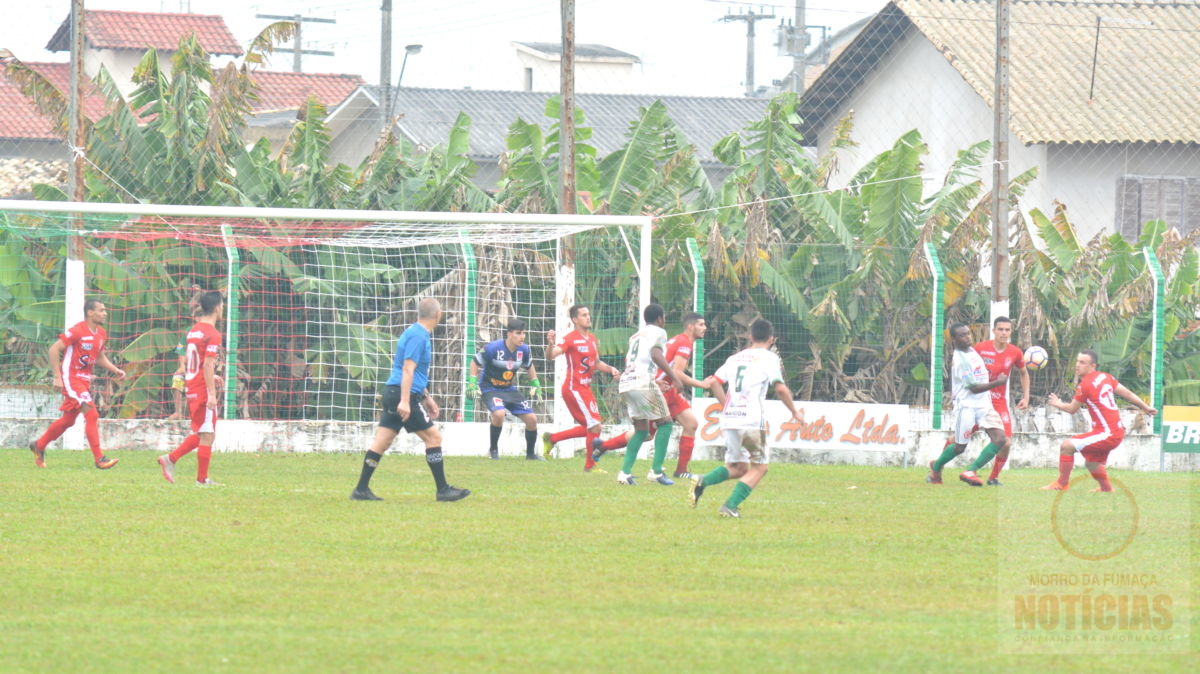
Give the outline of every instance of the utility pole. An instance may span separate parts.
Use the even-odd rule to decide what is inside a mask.
[[[792,91],[801,94],[805,91],[806,52],[808,45],[808,34],[806,20],[806,0],[795,0],[795,21],[793,29],[793,39],[791,45],[793,59],[792,86]]]
[[[72,155],[69,177],[69,189],[72,201],[81,202],[85,200],[85,183],[83,177],[83,166],[86,141],[81,88],[85,81],[84,66],[84,45],[85,15],[84,0],[72,0],[70,17],[71,35],[71,57],[69,91],[69,147]],[[69,221],[72,231],[67,240],[67,254],[65,274],[65,324],[69,326],[83,319],[83,300],[85,292],[85,272],[83,258],[83,242],[77,232],[82,229],[78,214]]]
[[[994,96],[994,149],[992,219],[992,319],[1001,315],[1008,316],[1009,284],[1009,206],[1008,179],[1009,75],[1010,0],[998,0],[996,6],[996,40]]]
[[[382,0],[381,9],[380,79],[380,84],[382,92],[381,111],[385,118],[381,122],[381,126],[387,126],[388,122],[387,115],[392,108],[390,83],[391,79],[392,37],[392,0]]]
[[[746,96],[751,97],[755,96],[754,73],[755,54],[754,50],[755,38],[755,25],[756,21],[776,18],[774,14],[755,13],[751,8],[747,13],[729,14],[722,18],[723,22],[745,21],[747,25],[747,51],[746,74]]]
[[[276,48],[275,51],[284,52],[291,52],[293,56],[293,72],[302,72],[302,55],[307,54],[321,56],[335,56],[334,52],[319,50],[304,50],[302,44],[302,24],[306,22],[332,24],[336,23],[335,19],[307,17],[296,14],[291,16],[262,14],[256,14],[256,18],[289,21],[295,23],[295,30],[292,48]]]
[[[575,50],[575,0],[561,0],[562,53],[560,63],[560,118],[559,139],[562,191],[559,213],[574,215],[576,195],[575,166],[574,80]]]

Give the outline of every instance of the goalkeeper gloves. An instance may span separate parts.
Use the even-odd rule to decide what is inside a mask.
[[[541,391],[541,386],[539,378],[532,378],[529,383],[529,390],[531,399],[536,400],[542,400]]]
[[[479,389],[478,382],[474,380],[470,380],[466,383],[465,394],[468,396],[475,396],[479,395],[480,390]]]

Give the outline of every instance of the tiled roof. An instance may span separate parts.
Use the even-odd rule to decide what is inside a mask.
[[[66,189],[66,177],[69,166],[66,160],[41,160],[25,158],[0,158],[0,199],[31,199],[33,184],[44,183]]]
[[[615,49],[601,44],[575,44],[575,54],[577,59],[613,59],[625,61],[640,62],[640,58],[633,54]],[[513,44],[550,56],[561,57],[562,49],[562,42],[514,42]]]
[[[234,38],[220,15],[133,12],[101,10],[86,10],[84,15],[85,23],[83,32],[87,45],[95,49],[146,50],[150,48],[169,51],[176,51],[181,37],[195,33],[202,48],[210,54],[241,56],[244,50]],[[70,21],[69,16],[60,26],[45,48],[51,51],[70,51]]]
[[[359,86],[365,83],[359,75],[338,74],[278,72],[270,71],[250,71],[251,78],[258,85],[260,100],[254,106],[255,111],[298,109],[304,106],[309,96],[313,96],[328,109],[340,103]]]
[[[1075,0],[1035,1],[1015,0],[1011,3],[1010,68],[1010,128],[1024,143],[1200,142],[1200,87],[1197,83],[1197,56],[1200,52],[1200,3]],[[995,3],[970,0],[892,0],[805,94],[800,109],[807,135],[838,109],[841,101],[890,55],[889,51],[914,29],[927,39],[990,107],[994,93]],[[1094,76],[1094,93],[1089,100],[1098,17],[1102,17]]]
[[[40,140],[62,140],[63,136],[56,129],[52,121],[39,113],[34,105],[20,90],[19,86],[7,75],[7,71],[0,67],[0,138],[7,139]],[[26,66],[40,73],[64,94],[69,91],[70,64],[64,63],[49,63],[27,62]],[[103,117],[107,110],[105,100],[88,80],[84,82],[84,113],[90,119],[95,120]]]
[[[547,127],[550,122],[544,115],[546,101],[554,94],[542,92],[434,89],[405,87],[397,93],[396,111],[403,115],[399,123],[405,132],[422,144],[429,146],[444,144],[459,112],[465,112],[472,120],[470,136],[471,155],[477,157],[496,157],[505,152],[508,128],[518,117]],[[638,110],[660,99],[666,106],[670,116],[696,148],[697,159],[705,163],[716,162],[710,149],[723,137],[762,117],[768,101],[760,98],[721,98],[587,93],[577,95],[577,106],[585,112],[585,125],[593,129],[593,137],[587,142],[603,153],[613,152],[625,144],[629,124],[638,118]],[[381,99],[378,87],[363,87],[377,99]]]

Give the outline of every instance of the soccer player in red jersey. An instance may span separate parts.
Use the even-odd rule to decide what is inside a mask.
[[[107,308],[102,302],[93,299],[85,302],[84,309],[85,319],[61,334],[49,349],[48,356],[53,372],[53,385],[63,393],[64,401],[60,408],[63,413],[37,440],[30,443],[37,467],[45,467],[44,453],[47,446],[75,424],[79,413],[83,414],[85,421],[85,435],[97,468],[106,469],[113,467],[119,460],[106,458],[101,450],[98,427],[99,415],[90,392],[93,365],[97,363],[113,374],[113,379],[118,382],[125,377],[125,372],[110,361],[103,350],[107,340],[107,334],[103,327],[107,320]]]
[[[1058,479],[1041,490],[1064,491],[1068,489],[1076,450],[1085,457],[1085,465],[1099,486],[1092,491],[1113,492],[1105,467],[1109,453],[1123,442],[1125,431],[1114,396],[1120,396],[1151,416],[1158,411],[1146,404],[1141,398],[1124,387],[1110,374],[1098,371],[1098,355],[1093,350],[1083,350],[1077,356],[1075,367],[1076,374],[1080,379],[1072,400],[1064,404],[1054,392],[1047,397],[1049,405],[1065,412],[1073,414],[1086,404],[1091,422],[1091,430],[1061,442]]]
[[[670,417],[681,425],[682,431],[679,443],[679,455],[673,477],[691,479],[688,466],[694,449],[695,437],[699,424],[688,399],[684,397],[681,391],[669,385],[665,372],[659,370],[658,380],[668,387],[664,391]],[[693,312],[685,315],[682,320],[683,331],[667,341],[665,357],[675,373],[687,386],[705,388],[704,382],[688,377],[685,371],[691,362],[695,342],[703,339],[707,328],[704,316]],[[594,458],[598,458],[604,452],[625,447],[633,432],[629,431],[599,443]],[[660,435],[654,430],[655,442],[669,442],[670,429],[666,429],[665,435]]]
[[[601,422],[598,407],[591,388],[594,371],[599,370],[614,376],[621,375],[618,369],[600,360],[598,343],[592,332],[592,321],[588,307],[576,303],[569,308],[569,316],[575,328],[556,343],[556,331],[548,331],[549,361],[563,354],[567,357],[568,370],[567,377],[561,389],[563,399],[578,426],[556,433],[543,433],[544,455],[548,457],[556,443],[573,438],[586,437],[584,471],[591,471],[595,466],[591,453],[594,439],[599,437]]]
[[[187,334],[185,357],[185,384],[192,431],[174,451],[158,458],[164,478],[174,484],[174,470],[176,463],[193,449],[197,449],[197,485],[210,486],[219,484],[209,478],[208,473],[218,414],[218,394],[215,370],[223,338],[215,326],[223,314],[223,297],[218,291],[207,291],[199,299],[199,316]]]
[[[1002,374],[1011,379],[1011,371],[1015,366],[1020,374],[1022,395],[1016,406],[1021,411],[1028,407],[1030,384],[1029,374],[1024,364],[1022,350],[1010,343],[1013,329],[1012,320],[1002,316],[995,319],[993,325],[993,339],[979,342],[972,347],[982,358],[987,368],[990,381],[994,381]],[[990,390],[992,405],[1004,423],[1004,432],[1011,442],[998,451],[986,447],[969,469],[972,473],[986,465],[994,455],[995,461],[987,482],[988,486],[1001,486],[998,477],[1006,462],[1011,449],[1012,423],[1008,402],[1008,382]]]

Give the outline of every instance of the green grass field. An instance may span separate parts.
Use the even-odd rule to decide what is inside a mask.
[[[1197,671],[1200,657],[1192,655],[1107,657],[999,655],[997,643],[997,489],[923,485],[920,469],[777,465],[743,507],[742,520],[721,519],[714,514],[731,485],[712,487],[697,510],[687,508],[684,485],[619,488],[611,475],[583,474],[574,460],[529,464],[521,460],[446,459],[450,481],[475,492],[461,503],[437,503],[421,457],[386,456],[372,484],[384,503],[349,502],[362,455],[214,455],[212,473],[225,487],[204,489],[193,486],[194,457],[180,462],[178,486],[162,481],[152,452],[113,452],[122,463],[111,471],[95,471],[86,452],[49,451],[47,470],[36,469],[27,450],[0,450],[0,671],[337,671],[959,671]],[[1052,479],[1049,471],[1017,470],[1006,473],[1006,498],[1041,509],[1052,496],[1034,489]],[[1178,490],[1193,506],[1200,498],[1195,474],[1119,474],[1138,489]],[[1190,560],[1194,578],[1200,528],[1193,522],[1180,528],[1177,548],[1162,554]]]

